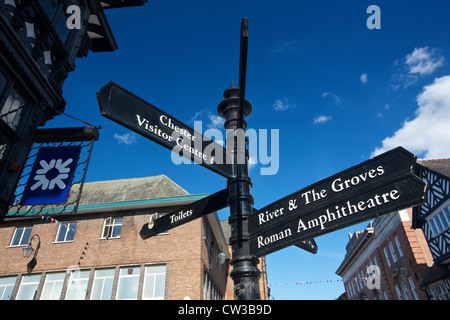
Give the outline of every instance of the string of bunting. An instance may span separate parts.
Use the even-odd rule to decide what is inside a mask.
[[[79,231],[74,228],[71,227],[66,224],[59,221],[47,215],[45,217],[44,215],[40,218],[42,219],[46,218],[45,219],[47,223],[50,219],[50,223],[56,223],[57,225],[61,225],[65,227],[65,228],[70,230],[74,232],[75,233],[77,233],[84,237],[88,242],[88,237]]]
[[[343,279],[338,279],[336,280],[322,280],[312,281],[292,282],[285,282],[268,284],[268,287],[278,286],[297,285],[301,285],[320,284],[327,284],[348,281]],[[354,277],[356,278],[351,278],[347,280],[353,282],[354,281],[367,281],[368,279],[369,278]]]

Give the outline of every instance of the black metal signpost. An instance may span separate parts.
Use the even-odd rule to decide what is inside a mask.
[[[144,225],[140,232],[141,238],[147,238],[226,207],[230,207],[229,223],[231,227],[232,269],[230,275],[234,283],[234,299],[239,300],[260,300],[259,284],[260,272],[257,266],[259,257],[293,245],[312,253],[318,252],[315,237],[393,212],[424,203],[427,184],[413,174],[416,157],[401,147],[394,149],[291,194],[259,210],[253,210],[252,182],[249,176],[247,141],[244,133],[247,126],[245,119],[252,111],[252,106],[245,98],[245,91],[248,39],[248,21],[243,17],[241,27],[239,73],[239,89],[233,85],[223,93],[224,99],[218,106],[218,113],[226,120],[224,125],[228,133],[234,133],[233,139],[227,140],[225,148],[171,116],[125,89],[112,82],[100,89],[97,96],[102,115],[227,178],[227,188],[198,201],[174,211]],[[244,143],[238,139],[244,137]]]
[[[423,202],[423,197],[426,185],[423,181],[414,175],[410,174],[388,184],[375,189],[347,196],[349,197],[336,202],[324,202],[320,209],[309,212],[308,210],[302,211],[292,215],[293,220],[280,225],[276,225],[262,231],[256,230],[252,236],[250,242],[251,252],[257,256],[262,256],[284,248],[300,241],[312,238],[368,220],[372,219],[378,216],[407,208]]]
[[[222,209],[228,206],[228,189],[225,189],[178,209],[144,225],[140,232],[141,237],[145,239],[183,224],[208,214]]]
[[[335,203],[347,201],[351,198],[364,192],[374,190],[398,181],[403,177],[412,175],[413,167],[416,161],[416,157],[405,149],[399,147],[325,179],[274,202],[261,209],[254,215],[250,219],[250,228],[258,232],[269,229],[294,219],[320,210],[329,207],[333,211]],[[398,203],[404,201],[392,201],[390,196],[386,200],[383,198],[376,200],[385,202]]]
[[[101,114],[106,117],[151,140],[227,178],[233,177],[232,155],[222,146],[203,135],[182,122],[113,82],[111,81],[98,91],[97,96]]]

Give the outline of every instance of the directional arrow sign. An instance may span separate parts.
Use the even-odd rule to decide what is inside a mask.
[[[284,223],[254,234],[250,240],[250,252],[257,257],[268,254],[304,240],[309,239],[371,219],[381,215],[389,213],[423,203],[425,197],[426,185],[427,184],[410,172],[399,179],[381,187],[356,194],[353,194],[344,199],[342,198],[335,202],[328,202],[326,206],[319,210],[312,211],[308,210],[295,214],[294,219]]]
[[[222,209],[228,206],[228,189],[225,189],[181,208],[165,215],[143,226],[140,232],[141,237],[144,239],[158,234],[196,219],[200,217]]]
[[[233,169],[233,156],[227,149],[180,121],[113,82],[110,82],[97,92],[97,97],[100,109],[102,115],[155,142],[223,176],[230,179],[234,176]]]
[[[303,241],[302,241],[294,245],[301,249],[305,250],[313,254],[316,254],[318,250],[318,247],[314,239],[309,240]]]
[[[406,174],[411,173],[416,161],[416,156],[401,147],[399,147],[348,169],[289,195],[261,209],[249,218],[249,229],[252,234],[258,234],[269,227],[271,229],[280,224],[283,224],[297,218],[302,215],[312,212],[318,212],[324,208],[330,207],[334,203],[351,198],[368,190],[372,190],[391,183],[397,180]]]

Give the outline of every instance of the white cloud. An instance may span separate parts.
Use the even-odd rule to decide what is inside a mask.
[[[294,107],[295,105],[290,104],[288,99],[286,98],[282,98],[284,99],[277,99],[273,104],[273,109],[276,111],[285,111]]]
[[[198,121],[197,120],[203,113],[203,111],[198,111],[196,112],[195,112],[194,116],[191,117],[190,120],[192,122]]]
[[[209,128],[213,128],[222,129],[225,122],[225,119],[218,115],[214,115],[212,114],[208,116],[210,121],[207,126]]]
[[[339,95],[338,97],[337,95],[332,93],[333,92],[326,92],[322,93],[321,97],[324,98],[330,97],[334,99],[336,104],[340,104],[341,99],[340,101]]]
[[[432,84],[425,87],[422,92],[417,97],[418,108],[415,113],[415,118],[412,120],[405,120],[401,128],[395,132],[393,136],[385,138],[382,142],[382,146],[375,149],[372,153],[372,157],[392,149],[398,146],[402,146],[413,153],[426,159],[446,158],[450,156],[450,136],[449,132],[450,124],[450,76],[445,76],[440,78],[436,78]]]
[[[360,81],[364,84],[367,83],[368,79],[368,75],[366,73],[362,73],[360,77]]]
[[[322,115],[320,116],[319,116],[315,118],[313,123],[316,124],[323,124],[331,120],[331,116],[328,116]]]
[[[281,41],[275,44],[275,46],[273,50],[272,49],[272,53],[276,53],[281,52],[293,50],[298,46],[299,42],[296,40],[292,40],[290,41]]]
[[[409,73],[412,74],[428,75],[435,71],[438,67],[443,66],[444,58],[438,54],[437,49],[431,49],[427,46],[422,48],[415,48],[414,51],[406,56],[406,60],[405,62],[409,69]]]
[[[417,82],[421,78],[431,74],[439,67],[443,66],[444,62],[444,57],[439,54],[439,50],[435,48],[432,48],[428,47],[415,48],[411,54],[407,54],[405,58],[396,61],[394,65],[399,66],[398,70],[392,77],[392,86],[396,89],[403,86],[405,88]]]
[[[128,133],[121,135],[115,132],[114,137],[118,142],[120,144],[130,145],[133,143],[137,142],[137,138],[135,134],[133,133]]]

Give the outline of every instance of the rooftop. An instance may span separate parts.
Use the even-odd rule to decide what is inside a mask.
[[[422,160],[418,160],[417,163],[427,168],[444,175],[448,177],[450,177],[450,158],[445,158],[447,159],[442,159]]]
[[[189,195],[189,193],[165,175],[158,175],[149,177],[125,179],[105,181],[90,182],[84,184],[80,201],[80,205],[116,202],[160,198]]]

